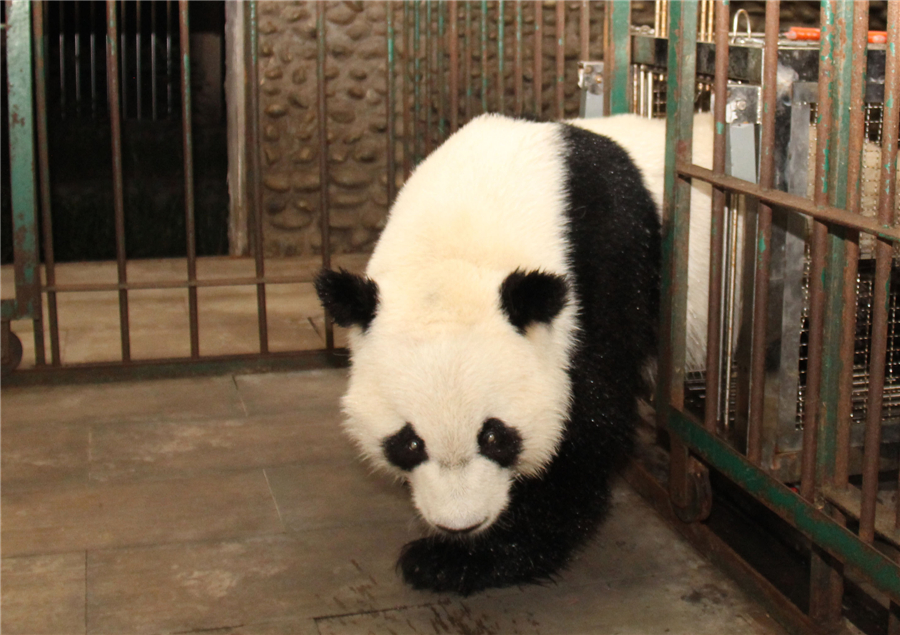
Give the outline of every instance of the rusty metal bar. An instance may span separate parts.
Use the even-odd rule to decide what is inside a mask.
[[[116,0],[107,0],[107,69],[108,93],[111,127],[113,170],[113,190],[115,213],[115,223],[118,283],[123,284],[127,282],[127,274],[125,244],[123,175],[122,161],[121,115],[119,96],[118,39],[118,27],[116,11]],[[126,362],[130,361],[130,339],[127,290],[121,289],[119,293],[119,309],[122,361]]]
[[[522,0],[516,0],[516,7],[515,11],[516,21],[516,36],[514,69],[515,79],[515,114],[520,117],[523,112],[524,102],[523,53],[524,21]]]
[[[696,70],[696,34],[697,0],[687,0],[676,5],[670,16],[671,24],[667,63],[668,70],[666,143],[662,221],[662,249],[659,380],[657,386],[657,419],[660,430],[669,427],[672,409],[682,409],[684,401],[684,381],[688,243],[690,222],[690,183],[676,174],[677,161],[690,164],[692,157],[693,107]],[[670,448],[669,489],[673,507],[684,510],[691,506],[689,483],[692,462],[686,444],[673,436]],[[628,39],[623,14],[608,15],[622,8],[611,2],[606,8],[609,40],[605,55],[605,72],[614,70],[608,67],[621,53],[619,44]],[[611,103],[619,101],[610,94],[614,92],[621,96],[628,77],[616,72],[606,76],[616,83],[615,91],[607,82],[604,96]]]
[[[403,61],[401,66],[403,73],[402,85],[403,139],[403,168],[404,180],[410,175],[412,165],[411,134],[412,124],[411,119],[410,86],[411,82],[410,73],[411,55],[410,28],[410,2],[403,2]]]
[[[449,100],[450,114],[449,122],[451,135],[457,130],[459,125],[459,67],[458,0],[449,0],[449,67],[449,88],[450,96]]]
[[[854,357],[857,301],[856,293],[859,252],[859,231],[852,230],[847,233],[843,271],[840,347],[839,358],[844,361],[839,381],[836,412],[835,453],[831,482],[838,489],[847,489],[849,475],[850,434],[852,411],[853,365],[851,361]],[[852,59],[849,66],[860,70],[851,74],[850,101],[849,158],[847,170],[847,212],[860,214],[862,155],[865,132],[865,109],[864,94],[866,79],[868,16],[869,5],[868,0],[857,0],[853,7]]]
[[[877,497],[887,342],[892,245],[880,239],[876,244],[876,269],[873,287],[872,316],[872,335],[870,350],[869,385],[865,431],[862,494],[860,517],[860,539],[870,543],[874,538],[875,510]],[[881,225],[893,225],[898,221],[894,216],[896,192],[898,125],[900,110],[900,71],[896,49],[900,44],[900,3],[889,3],[887,27],[889,42],[886,48],[885,99],[883,106],[881,155],[879,176],[877,217]],[[900,510],[900,501],[894,504]]]
[[[481,112],[487,112],[489,108],[488,99],[488,25],[487,17],[488,11],[487,0],[480,1],[480,42],[481,82]]]
[[[678,162],[675,167],[679,175],[701,180],[723,188],[729,191],[750,195],[773,206],[787,208],[809,216],[824,223],[830,223],[862,231],[892,242],[900,242],[900,228],[880,225],[876,220],[865,217],[856,216],[846,211],[824,203],[818,204],[805,198],[793,195],[777,190],[767,190],[747,181],[728,176],[716,176],[712,171],[695,165]]]
[[[812,500],[815,493],[816,481],[817,430],[822,372],[822,357],[825,304],[824,279],[828,229],[826,224],[816,219],[813,223],[809,278],[808,358],[807,367],[806,406],[804,411],[800,494],[808,500]],[[822,2],[822,10],[818,89],[818,112],[816,162],[814,200],[818,205],[828,203],[828,159],[831,149],[832,107],[835,79],[835,66],[833,57],[835,52],[835,32],[834,15],[829,2]]]
[[[308,275],[296,275],[298,276],[234,277],[229,277],[202,279],[190,281],[182,280],[160,280],[144,282],[108,283],[87,283],[46,285],[42,287],[43,292],[52,293],[107,292],[125,290],[180,289],[222,287],[231,286],[270,285],[308,283],[312,282],[312,278]]]
[[[166,66],[167,88],[167,115],[171,116],[173,111],[172,71],[172,41],[171,0],[166,0]],[[256,54],[254,53],[254,60]]]
[[[719,423],[721,386],[722,380],[720,365],[721,349],[721,333],[722,274],[724,243],[724,215],[726,192],[720,188],[713,188],[710,240],[710,262],[709,281],[705,408],[704,425],[708,431],[715,432]],[[715,73],[714,86],[715,107],[714,111],[715,129],[713,155],[713,171],[718,175],[724,175],[726,164],[725,114],[726,116],[729,51],[729,0],[718,0],[717,7],[715,39],[716,45]],[[730,374],[730,367],[724,371]]]
[[[65,47],[65,28],[66,24],[65,17],[65,7],[67,3],[59,2],[59,54],[60,76],[60,109],[61,117],[65,120],[67,107],[66,72]]]
[[[543,4],[542,0],[534,0],[533,5],[535,14],[534,49],[534,64],[533,77],[534,99],[534,113],[536,118],[540,119],[542,117],[543,83],[542,73],[543,53]]]
[[[140,0],[135,0],[136,34],[135,38],[136,48],[136,102],[137,118],[139,121],[142,117],[142,62],[141,39],[142,34],[141,21],[141,4]],[[184,45],[182,42],[182,50],[184,50]]]
[[[329,183],[327,144],[327,127],[326,54],[326,37],[325,2],[316,3],[317,65],[317,112],[319,151],[320,207],[322,265],[323,269],[331,269],[330,216]],[[334,337],[332,321],[326,310],[325,317],[326,349],[330,351],[334,350]],[[418,11],[416,17],[416,36],[418,39]],[[416,89],[416,98],[418,103],[418,89]],[[418,118],[418,106],[415,117]]]
[[[424,78],[423,76],[424,90],[425,122],[424,137],[424,156],[430,155],[432,147],[432,122],[433,92],[432,54],[434,41],[432,35],[433,20],[432,17],[432,2],[425,1],[424,53]]]
[[[74,25],[73,44],[74,46],[75,90],[76,115],[81,116],[81,45],[80,22],[80,2],[74,1]]]
[[[505,23],[504,0],[498,0],[497,31],[497,46],[498,76],[497,91],[498,105],[497,110],[501,113],[505,113],[505,78],[504,74],[505,68],[505,48],[504,44],[505,32]]]
[[[251,133],[251,144],[249,144],[249,161],[253,175],[254,228],[253,239],[253,252],[256,276],[261,279],[265,277],[263,222],[263,205],[262,174],[260,153],[261,149],[259,93],[259,54],[258,1],[252,0],[248,3],[249,52],[250,60],[248,72],[248,84],[252,89],[248,105]],[[264,354],[268,352],[268,341],[266,291],[265,284],[257,284],[257,313],[260,347],[260,352]],[[318,160],[322,161],[321,147]]]
[[[90,53],[90,71],[91,93],[91,113],[92,117],[96,116],[98,103],[96,73],[97,62],[96,57],[96,43],[95,28],[96,24],[95,11],[96,2],[89,2],[90,14],[89,47]]]
[[[182,64],[181,85],[184,178],[186,245],[188,281],[195,281],[197,276],[196,257],[196,243],[193,170],[193,152],[191,98],[191,72],[189,10],[188,0],[179,0],[179,27]],[[193,286],[188,289],[191,358],[199,358],[199,324],[197,287]],[[140,119],[140,97],[139,99],[138,117]]]
[[[387,144],[386,164],[387,172],[387,203],[389,209],[395,199],[396,180],[396,158],[395,107],[395,35],[393,17],[393,6],[386,2],[386,122]]]
[[[49,148],[47,124],[46,79],[46,54],[44,20],[45,3],[33,3],[32,8],[32,18],[34,47],[35,77],[34,83],[35,111],[37,135],[38,171],[41,211],[41,226],[43,239],[45,275],[47,285],[55,285],[56,281],[52,221],[49,162]],[[60,363],[60,347],[57,302],[56,293],[47,293],[50,335],[51,364],[57,367]],[[43,334],[39,339],[43,344]]]
[[[157,3],[150,3],[151,29],[150,37],[151,69],[151,118],[154,122],[158,116],[157,70],[157,27],[156,25]]]
[[[473,67],[472,52],[472,8],[473,2],[468,1],[464,3],[465,11],[465,22],[464,37],[465,59],[466,95],[465,106],[465,116],[466,122],[472,118],[473,108],[473,97],[472,74]]]
[[[761,439],[764,402],[766,342],[769,274],[771,259],[771,237],[772,207],[765,203],[761,203],[758,215],[758,239],[753,310],[750,383],[750,404],[748,428],[748,459],[754,463],[759,463],[761,456]],[[761,188],[770,189],[774,183],[775,111],[779,17],[780,0],[773,0],[766,3],[766,17],[763,71],[763,105],[759,184]]]
[[[580,4],[580,60],[585,61],[590,60],[590,1],[584,0]]]
[[[420,0],[414,0],[413,5],[413,66],[414,74],[412,87],[413,91],[413,114],[412,129],[413,137],[412,141],[413,147],[413,165],[416,166],[421,161],[419,128],[421,120],[421,111],[420,88],[421,83],[420,66],[421,25],[420,4]]]
[[[127,97],[128,75],[127,52],[127,13],[126,8],[127,4],[126,0],[122,0],[121,5],[120,19],[121,23],[120,40],[121,70],[121,77],[120,81],[121,87],[121,115],[123,119],[127,119],[128,115],[127,110]]]
[[[438,5],[438,12],[437,19],[438,39],[435,47],[436,51],[437,63],[438,101],[437,107],[438,111],[437,115],[438,119],[438,135],[439,143],[446,139],[447,135],[447,126],[448,124],[445,109],[448,102],[448,80],[445,79],[446,75],[444,68],[445,60],[444,52],[446,31],[445,20],[445,14],[447,10],[446,2],[441,1]]]
[[[556,70],[555,93],[555,111],[557,119],[562,119],[565,115],[564,93],[565,71],[565,2],[556,2]]]

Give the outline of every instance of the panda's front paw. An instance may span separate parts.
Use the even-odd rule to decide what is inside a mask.
[[[466,596],[495,585],[491,583],[490,567],[486,567],[468,541],[464,541],[439,537],[428,537],[411,542],[404,546],[397,565],[406,583],[416,589],[440,592],[451,592]]]

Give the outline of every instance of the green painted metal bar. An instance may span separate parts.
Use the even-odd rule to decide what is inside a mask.
[[[505,77],[504,73],[505,69],[504,62],[505,51],[504,42],[505,35],[504,0],[498,0],[498,9],[497,24],[498,34],[497,38],[498,46],[498,80],[497,85],[498,105],[497,110],[501,113],[505,113]]]
[[[430,155],[432,147],[433,127],[432,117],[433,113],[433,95],[432,52],[434,48],[434,39],[432,35],[433,22],[432,9],[434,2],[426,1],[425,6],[424,51],[424,75],[423,79],[424,87],[425,126],[424,139],[424,157]]]
[[[7,26],[8,121],[9,133],[11,200],[12,208],[16,301],[5,300],[2,305],[2,320],[34,318],[40,315],[41,307],[38,237],[35,196],[34,120],[32,113],[32,80],[33,76],[31,47],[32,39],[29,1],[18,0],[7,4]]]
[[[438,6],[437,23],[438,34],[437,57],[437,73],[439,94],[437,108],[438,106],[438,138],[440,143],[446,138],[447,132],[447,119],[445,111],[446,106],[449,101],[447,93],[448,87],[448,81],[445,81],[445,73],[444,69],[445,59],[444,49],[448,48],[445,41],[445,14],[448,9],[446,0],[439,0]]]
[[[843,299],[844,269],[847,264],[847,242],[850,237],[841,227],[829,227],[825,263],[823,349],[818,428],[817,434],[816,483],[833,482],[837,451],[838,409],[844,362],[841,358],[841,342],[843,335]],[[865,73],[865,50],[859,67],[853,53],[853,2],[846,1],[832,2],[834,19],[833,47],[834,81],[832,96],[832,123],[829,143],[831,158],[828,176],[829,184],[828,203],[835,207],[847,209],[848,173],[850,154],[850,121],[852,100],[853,74]],[[845,361],[852,366],[852,358]]]
[[[662,253],[659,374],[656,399],[658,422],[661,429],[669,425],[670,409],[683,409],[684,397],[685,331],[687,303],[687,266],[690,211],[690,182],[676,175],[676,162],[690,164],[692,159],[693,106],[696,71],[696,41],[698,4],[696,0],[675,3],[671,8],[669,29],[666,145],[662,229]],[[670,496],[674,507],[684,509],[690,506],[688,483],[691,461],[687,446],[673,438],[670,448],[669,483]],[[627,107],[627,99],[622,100],[628,85],[627,76],[618,72],[614,63],[607,76],[615,85],[605,87],[611,104]],[[618,26],[609,34],[611,50],[605,59],[612,61],[619,55],[619,44],[630,39],[625,30]],[[609,24],[614,26],[621,21],[611,14]]]
[[[542,76],[543,64],[543,4],[542,0],[535,0],[532,4],[535,13],[534,20],[535,25],[534,30],[534,42],[533,49],[534,53],[533,62],[533,81],[534,103],[534,114],[536,118],[540,119],[542,115],[543,103],[543,80]]]
[[[465,60],[464,69],[466,85],[465,97],[465,121],[472,119],[473,109],[472,60],[472,8],[473,2],[464,2],[465,14],[465,25],[464,40]]]
[[[524,103],[523,58],[523,43],[524,23],[523,0],[516,0],[515,12],[516,20],[516,24],[515,69],[515,114],[520,117],[523,111]]]
[[[555,57],[556,67],[554,90],[555,115],[557,119],[563,119],[565,115],[564,93],[565,71],[565,32],[566,18],[565,14],[566,8],[564,2],[557,2],[555,7],[556,17],[556,53]]]
[[[625,0],[606,3],[607,15],[606,24],[608,41],[611,48],[605,56],[604,69],[604,112],[608,114],[626,113],[630,111],[629,104],[630,38],[630,25],[631,3]],[[676,18],[672,15],[682,15],[680,2],[672,3],[672,10],[670,14],[671,25]],[[670,68],[674,68],[670,55]],[[688,5],[694,5],[693,1],[689,0]],[[688,7],[688,14],[694,10]],[[691,57],[695,56],[695,52],[691,52]],[[670,38],[670,45],[674,43]],[[696,38],[695,34],[690,37]]]
[[[680,410],[671,409],[668,428],[692,448],[713,467],[735,482],[837,559],[853,564],[879,588],[896,599],[900,598],[900,566],[872,547],[863,543],[851,532],[835,523],[828,515],[756,466],[704,429],[701,424]]]
[[[410,72],[411,58],[410,25],[410,2],[403,1],[403,10],[402,26],[403,34],[403,61],[401,65],[402,73],[402,104],[403,136],[403,170],[404,180],[408,177],[412,169],[411,126],[410,86],[411,82]]]

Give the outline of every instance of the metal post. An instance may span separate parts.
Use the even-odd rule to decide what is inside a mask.
[[[631,3],[627,0],[609,2],[606,6],[606,39],[612,50],[607,50],[604,57],[604,113],[614,114],[630,112],[628,92],[630,85],[629,77],[630,67],[630,23]],[[670,56],[673,42],[670,38]],[[691,56],[697,55],[693,50]],[[696,33],[691,37],[695,39]]]
[[[543,85],[542,73],[543,67],[543,4],[542,0],[535,0],[533,4],[535,15],[534,48],[534,67],[533,76],[534,98],[534,111],[535,117],[539,119],[542,117]]]
[[[395,196],[396,180],[396,149],[395,126],[395,79],[394,75],[395,53],[395,36],[393,20],[393,6],[386,2],[386,75],[387,79],[386,98],[387,166],[387,193],[388,207],[392,206]]]
[[[322,266],[325,270],[331,268],[329,180],[327,146],[327,79],[325,74],[326,58],[326,26],[325,13],[326,7],[324,2],[316,3],[317,33],[317,112],[319,147],[320,203]],[[334,349],[334,343],[333,324],[326,310],[325,322],[326,348],[330,351]]]
[[[261,150],[259,94],[260,90],[259,75],[259,43],[258,14],[259,6],[257,0],[251,0],[248,4],[248,18],[246,22],[249,33],[249,55],[248,82],[252,92],[249,99],[248,113],[251,141],[249,148],[251,170],[255,178],[251,179],[253,191],[254,215],[253,250],[256,278],[261,281],[265,275],[262,176],[260,154]],[[265,283],[259,282],[257,286],[257,312],[260,354],[268,354],[268,342],[266,288]],[[326,330],[329,322],[326,318]]]

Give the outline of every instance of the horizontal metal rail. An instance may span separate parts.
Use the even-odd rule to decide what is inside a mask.
[[[729,176],[718,176],[710,170],[691,164],[676,162],[676,171],[681,176],[699,179],[732,192],[749,195],[772,205],[796,211],[818,220],[824,221],[871,234],[883,239],[894,242],[900,242],[900,228],[882,225],[874,219],[860,216],[839,208],[828,205],[818,205],[808,199],[777,190],[767,189],[744,180]]]
[[[43,287],[43,291],[56,293],[136,290],[169,289],[181,289],[269,284],[288,284],[311,283],[312,279],[308,276],[283,276],[281,277],[246,277],[199,280],[155,281],[141,282],[103,283],[63,284],[48,285]]]
[[[812,503],[800,497],[787,486],[771,476],[703,428],[702,423],[683,411],[669,409],[669,429],[713,467],[732,480],[832,555],[842,561],[851,562],[879,588],[896,600],[900,600],[900,566],[872,546],[864,543],[852,532],[834,522],[832,518]]]

